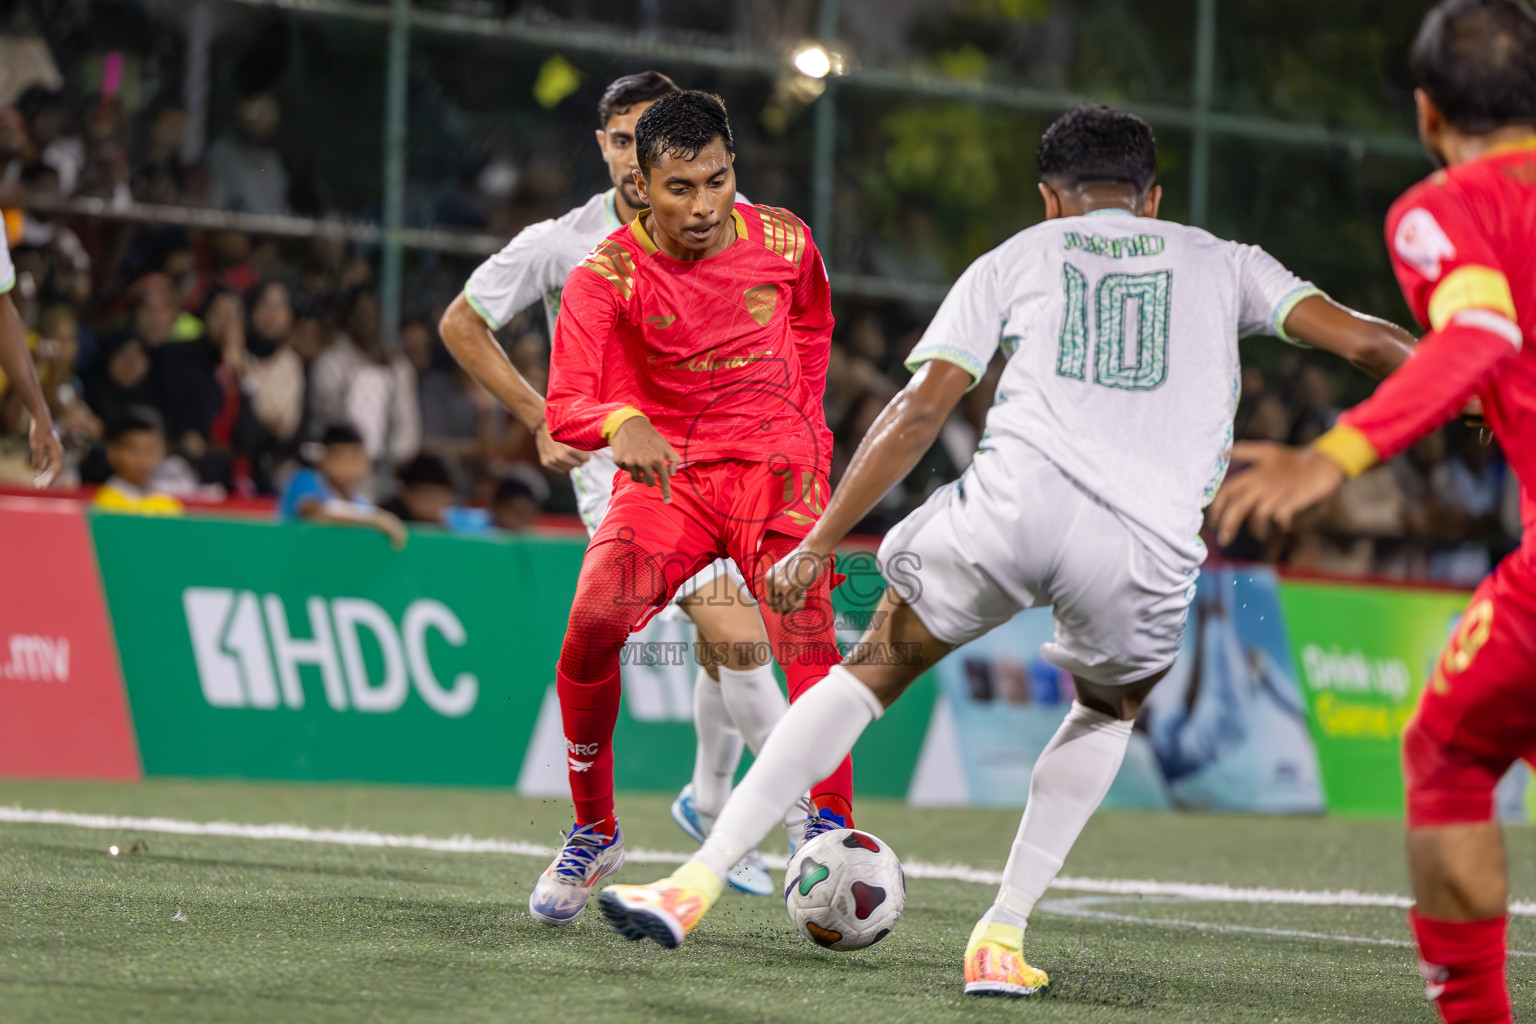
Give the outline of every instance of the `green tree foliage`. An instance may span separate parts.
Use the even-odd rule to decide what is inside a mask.
[[[916,68],[951,79],[1016,84],[1111,102],[1188,106],[1193,103],[1197,0],[965,0],[941,8],[915,21],[909,43]],[[1041,216],[1034,190],[1034,155],[1040,132],[1053,116],[964,103],[924,102],[888,94],[868,99],[844,117],[855,137],[842,160],[860,185],[860,218],[867,236],[899,245],[913,207],[927,212],[939,230],[932,247],[948,274],[958,273],[971,259]],[[1406,138],[1413,128],[1406,53],[1423,10],[1414,5],[1382,5],[1363,0],[1218,0],[1215,110]],[[1380,227],[1389,203],[1428,169],[1423,161],[1363,154],[1359,149],[1287,145],[1219,135],[1213,136],[1210,227],[1221,234],[1263,244],[1340,297],[1386,315],[1406,317],[1388,269]],[[1183,220],[1188,210],[1188,131],[1152,118],[1160,140],[1160,176],[1166,188],[1164,215]]]

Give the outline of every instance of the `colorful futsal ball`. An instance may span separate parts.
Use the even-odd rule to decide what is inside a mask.
[[[900,918],[905,902],[905,877],[895,852],[881,839],[862,831],[844,829],[825,833],[804,844],[790,860],[786,872],[785,902],[789,917],[801,934],[821,947],[842,951],[860,950],[885,939]]]

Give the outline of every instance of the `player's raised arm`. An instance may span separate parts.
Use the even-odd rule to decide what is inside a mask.
[[[1239,278],[1239,335],[1264,334],[1274,335],[1290,343],[1323,350],[1341,356],[1362,371],[1380,380],[1394,370],[1413,352],[1413,336],[1389,322],[1357,312],[1334,301],[1313,284],[1303,280],[1259,246],[1234,244],[1232,250]]]
[[[769,605],[783,614],[796,609],[806,589],[826,570],[829,554],[894,485],[906,477],[929,448],[961,397],[979,381],[998,343],[999,311],[994,293],[992,260],[984,257],[969,267],[949,293],[921,342],[908,357],[907,366],[916,372],[911,381],[887,404],[860,443],[825,512],[798,547],[776,564],[765,579]]]
[[[1223,545],[1235,537],[1245,521],[1261,540],[1273,530],[1288,530],[1295,517],[1331,494],[1344,480],[1398,454],[1461,412],[1502,364],[1519,354],[1522,343],[1509,282],[1496,255],[1471,219],[1441,192],[1414,190],[1395,206],[1388,223],[1388,237],[1400,283],[1417,316],[1432,327],[1411,355],[1366,401],[1343,414],[1335,427],[1304,450],[1252,443],[1235,446],[1233,460],[1252,467],[1225,484],[1209,514]],[[1445,237],[1441,222],[1457,224],[1457,238],[1421,252],[1423,235],[1404,230],[1404,224],[1427,232],[1426,217],[1440,240]]]
[[[604,447],[613,431],[627,418],[643,414],[622,402],[600,401],[604,349],[613,333],[620,312],[617,286],[599,278],[584,263],[571,271],[562,299],[563,315],[557,321],[551,348],[550,379],[545,405],[548,427],[556,440],[590,452]]]
[[[1355,311],[1322,294],[1313,294],[1298,302],[1285,319],[1284,328],[1287,335],[1314,348],[1340,356],[1365,373],[1377,379],[1384,378],[1404,363],[1414,351],[1414,338],[1409,332],[1393,323]]]
[[[481,383],[534,434],[541,462],[548,469],[568,471],[585,462],[588,454],[552,440],[545,423],[544,400],[512,364],[492,332],[506,325],[516,314],[562,283],[563,277],[543,242],[554,222],[547,222],[527,228],[477,269],[441,318],[439,329],[446,347],[472,377]]]
[[[622,401],[602,401],[603,352],[610,342],[633,280],[632,267],[626,277],[624,261],[629,255],[618,248],[605,253],[601,249],[571,272],[567,280],[552,348],[549,391],[545,409],[551,435],[558,441],[589,452],[611,445],[614,463],[645,485],[660,484],[665,499],[670,501],[670,476],[679,459],[674,449],[657,433],[641,410]]]
[[[934,442],[951,412],[974,382],[968,370],[952,362],[937,358],[923,364],[909,383],[883,409],[860,444],[825,513],[800,547],[820,557],[831,553],[861,519],[898,483],[908,475]]]
[[[449,305],[440,322],[439,329],[445,345],[467,372],[479,382],[534,435],[541,463],[546,469],[568,471],[584,463],[590,457],[587,453],[560,443],[551,437],[545,420],[544,399],[513,366],[505,351],[491,333],[486,323],[467,300],[467,293],[462,293]]]
[[[1494,328],[1461,323],[1427,334],[1410,358],[1378,388],[1371,398],[1343,414],[1336,426],[1304,450],[1269,444],[1247,443],[1234,446],[1234,462],[1251,464],[1252,469],[1227,482],[1211,507],[1211,519],[1217,526],[1219,543],[1230,544],[1246,520],[1257,537],[1265,540],[1272,530],[1288,530],[1296,516],[1324,499],[1346,480],[1396,455],[1457,415],[1499,365],[1517,354],[1519,335],[1511,320],[1501,318],[1513,330],[1507,335]]]

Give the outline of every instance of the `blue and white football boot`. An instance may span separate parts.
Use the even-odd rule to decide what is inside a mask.
[[[569,925],[580,915],[592,890],[602,879],[618,870],[624,862],[624,841],[622,831],[615,823],[613,837],[596,831],[594,826],[575,827],[568,833],[562,833],[563,845],[536,885],[529,899],[529,909],[532,916],[541,922],[552,925]]]
[[[827,809],[817,810],[813,805],[810,809],[814,812],[805,819],[804,830],[797,842],[791,837],[791,857],[795,854],[801,846],[820,835],[849,828],[846,817]]]
[[[758,851],[752,849],[728,873],[727,882],[733,888],[750,895],[764,896],[775,895],[777,891],[767,867]],[[688,783],[671,804],[671,815],[679,827],[695,841],[701,844],[706,840],[711,824],[698,810],[694,801],[692,784]]]

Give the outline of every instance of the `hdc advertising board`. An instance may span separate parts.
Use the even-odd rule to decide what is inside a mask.
[[[0,593],[0,773],[132,777],[144,774],[507,786],[540,796],[566,793],[566,757],[553,673],[586,543],[580,536],[462,537],[418,531],[400,553],[371,531],[209,519],[153,519],[90,513],[66,502],[0,499],[0,554],[16,582]],[[1148,701],[1109,805],[1282,813],[1401,814],[1399,738],[1430,669],[1468,599],[1462,592],[1288,580],[1262,566],[1223,566],[1202,573],[1179,660]],[[1028,611],[945,659],[867,732],[854,752],[857,790],[919,803],[1022,806],[1032,765],[1072,701],[1072,680],[1038,655],[1054,626],[1048,608]],[[618,786],[631,790],[673,791],[689,779],[693,749],[692,688],[697,672],[690,625],[658,618],[624,649],[624,700],[614,741]],[[872,621],[884,581],[867,551],[840,558],[849,579],[835,594],[839,641],[851,645]]]

